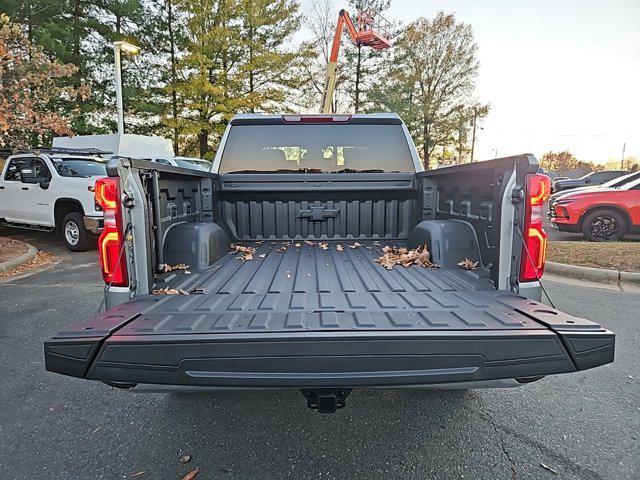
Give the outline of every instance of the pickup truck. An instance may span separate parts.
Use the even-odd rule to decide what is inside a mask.
[[[93,189],[97,179],[106,176],[106,162],[98,156],[86,154],[95,150],[87,150],[55,148],[41,151],[28,151],[9,156],[6,161],[0,179],[0,225],[30,229],[60,232],[67,248],[72,251],[82,251],[94,248],[103,223],[103,213],[100,206],[95,203]]]
[[[210,172],[188,171],[145,161],[125,159],[109,162],[107,179],[97,181],[96,194],[105,211],[105,229],[100,240],[101,264],[108,289],[105,313],[64,329],[44,344],[47,370],[135,391],[172,391],[285,388],[302,390],[309,407],[330,413],[343,406],[347,395],[354,387],[399,387],[466,388],[521,385],[554,374],[574,372],[613,362],[615,335],[599,325],[540,303],[546,236],[542,228],[542,206],[550,190],[548,177],[537,174],[538,164],[531,154],[425,171],[407,129],[397,114],[290,116],[238,114],[228,125]],[[385,254],[417,250],[424,261],[386,262]]]

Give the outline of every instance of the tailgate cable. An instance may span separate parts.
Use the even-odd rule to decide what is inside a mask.
[[[533,259],[527,246],[524,238],[523,233],[519,225],[517,224],[515,225],[521,240],[524,251],[525,250],[528,260],[533,268],[534,272],[543,292],[548,300],[552,308],[556,309],[554,303],[550,297],[542,281],[542,279],[539,275],[534,263]]]
[[[126,239],[129,233],[132,228],[132,224],[128,223],[123,234],[123,239],[116,264],[119,266],[124,252],[127,241]],[[104,292],[102,298],[95,315],[99,314],[106,301],[106,297],[113,283],[114,279],[112,279],[109,283],[105,285]]]

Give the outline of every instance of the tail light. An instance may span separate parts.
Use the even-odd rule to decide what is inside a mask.
[[[550,193],[550,179],[547,175],[537,174],[529,174],[527,180],[525,202],[525,213],[523,234],[526,250],[524,247],[521,255],[520,276],[520,281],[524,282],[537,280],[543,274],[546,257],[547,235],[543,228],[543,206]]]
[[[117,178],[106,177],[98,179],[95,184],[95,202],[103,209],[104,221],[104,228],[99,238],[99,253],[102,272],[105,283],[115,286],[128,286],[128,278],[126,256],[122,250],[124,241],[122,223],[122,215],[118,200],[120,196]]]

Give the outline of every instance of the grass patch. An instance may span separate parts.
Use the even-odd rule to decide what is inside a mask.
[[[629,241],[625,242],[598,242],[576,241],[552,241],[548,243],[547,259],[554,262],[584,266],[634,272],[640,272],[640,242]]]

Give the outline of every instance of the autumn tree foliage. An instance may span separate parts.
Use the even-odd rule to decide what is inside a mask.
[[[479,105],[473,96],[479,68],[477,57],[477,47],[471,25],[457,21],[454,15],[440,12],[433,18],[420,18],[408,25],[396,40],[392,54],[385,62],[377,76],[381,80],[369,94],[370,105],[367,109],[398,112],[407,124],[422,156],[426,168],[435,165],[435,157],[440,151],[443,158],[447,149],[452,148],[451,157],[461,160],[468,150],[470,119],[476,115],[480,118],[488,113],[488,106]]]
[[[77,98],[86,98],[89,93],[86,87],[60,86],[59,81],[74,75],[78,68],[73,65],[61,63],[46,56],[40,48],[31,44],[19,25],[11,22],[7,15],[1,13],[0,18],[0,147],[26,147],[33,143],[39,144],[52,135],[72,135],[70,127],[71,120],[77,111],[67,109],[65,103]]]

